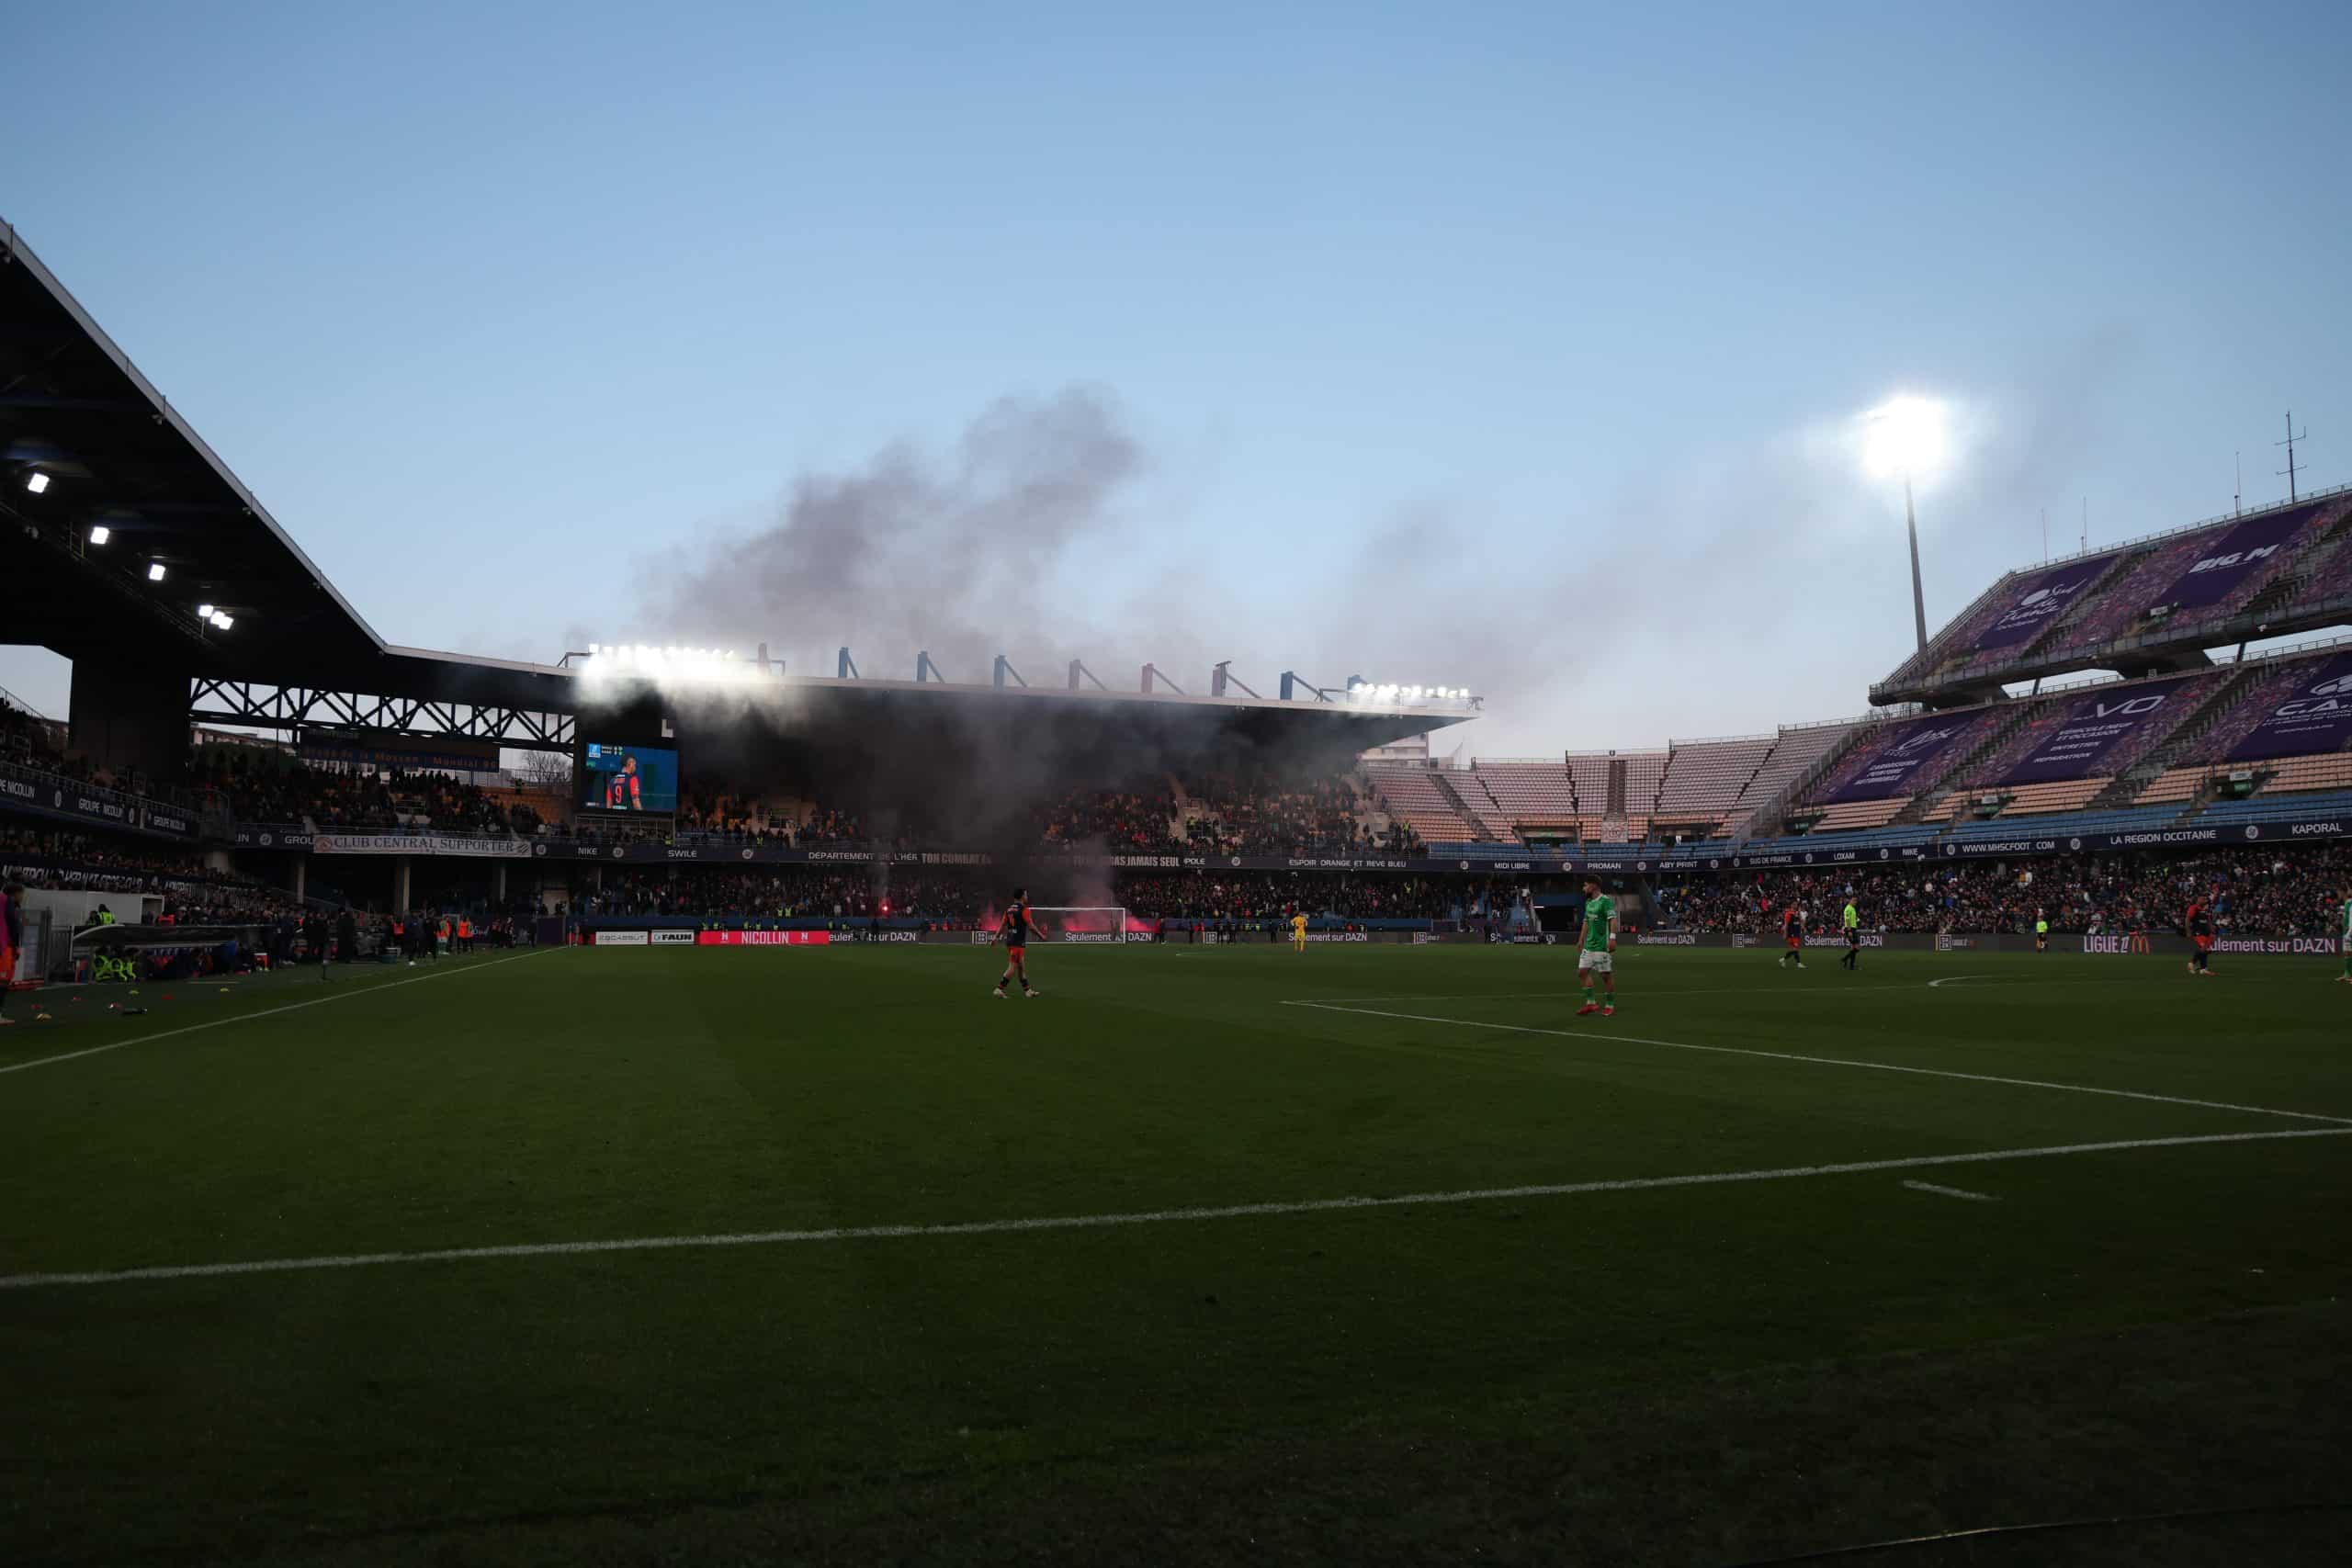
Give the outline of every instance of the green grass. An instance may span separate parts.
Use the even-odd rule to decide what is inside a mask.
[[[2326,1135],[1682,1186],[1079,1228],[510,1257],[0,1290],[0,1562],[336,1563],[838,1561],[1717,1562],[1983,1524],[2351,1499],[2343,1390],[2352,1368],[2352,1138]],[[0,1276],[544,1243],[990,1221],[1744,1172],[2064,1145],[2336,1126],[2181,1100],[2352,1118],[2346,995],[2324,964],[2241,959],[2201,984],[2166,959],[1871,954],[1856,976],[1822,953],[1796,976],[1762,952],[1629,951],[1616,1020],[1575,1020],[1573,954],[1536,949],[1039,949],[1040,1002],[991,1002],[992,954],[955,948],[553,952],[503,963],[339,976],[330,1003],[314,977],[151,993],[148,1018],[105,1016],[97,992],[0,1035],[0,1066],[214,1022],[219,1025],[0,1076]],[[1896,1562],[2340,1561],[2346,1515],[2263,1513],[1886,1555]],[[1677,1047],[1667,1041],[1939,1070],[1955,1077]],[[2137,1100],[1984,1081],[2003,1077],[2139,1091]]]

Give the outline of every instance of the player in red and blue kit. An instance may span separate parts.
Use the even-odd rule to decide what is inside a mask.
[[[1024,887],[1017,889],[1003,914],[995,939],[1005,942],[1008,950],[1008,964],[991,994],[998,999],[1007,999],[1007,984],[1018,978],[1024,998],[1035,998],[1041,994],[1028,983],[1025,972],[1025,949],[1029,938],[1036,930],[1030,914],[1026,891]]]
[[[2199,903],[2190,903],[2183,923],[2193,945],[2192,954],[2187,965],[2189,974],[2201,977],[2212,977],[2210,963],[2210,955],[2215,941],[2214,924],[2208,908]]]
[[[1806,927],[1805,912],[1798,905],[1791,904],[1784,908],[1781,919],[1785,947],[1780,964],[1784,967],[1792,964],[1800,969],[1804,969],[1803,955]]]
[[[643,809],[637,761],[634,756],[625,755],[620,771],[607,777],[605,806],[609,809],[623,810]]]

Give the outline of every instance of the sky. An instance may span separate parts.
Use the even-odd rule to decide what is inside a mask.
[[[1897,394],[1938,398],[1954,411],[1953,460],[1917,490],[1930,629],[2014,565],[2058,553],[2230,512],[2239,452],[2249,504],[2279,497],[2285,412],[2311,430],[2305,488],[2352,481],[2352,191],[2344,94],[2312,67],[2352,48],[2352,8],[2338,5],[1621,6],[79,6],[49,8],[0,55],[0,210],[382,636],[400,643],[546,661],[593,640],[766,642],[796,670],[827,672],[843,643],[867,674],[910,675],[920,649],[956,679],[984,680],[998,650],[1034,678],[1075,656],[1116,685],[1151,659],[1194,690],[1216,659],[1263,692],[1281,673],[1473,687],[1487,716],[1436,742],[1492,757],[1645,745],[1856,713],[1913,640],[1899,484],[1856,461],[1857,415]],[[0,684],[62,716],[68,672],[40,650],[0,649]]]

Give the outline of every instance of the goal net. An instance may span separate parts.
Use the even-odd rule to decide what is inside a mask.
[[[1032,906],[1030,911],[1041,940],[1049,942],[1077,942],[1111,943],[1121,942],[1131,927],[1127,912],[1124,907],[1056,907]]]

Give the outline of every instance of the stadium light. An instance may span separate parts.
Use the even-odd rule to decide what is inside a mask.
[[[44,493],[50,486],[51,479],[46,473],[36,469],[28,474],[26,482],[26,489],[31,493],[37,495]]]
[[[164,563],[158,561],[151,562],[147,570],[147,578],[152,582],[160,582],[165,580],[167,570]]]
[[[103,525],[94,526],[89,530],[88,542],[93,546],[104,547],[110,539],[110,529]]]
[[[1437,685],[1404,685],[1372,682],[1357,679],[1346,688],[1346,699],[1355,703],[1424,704],[1434,702],[1470,703],[1474,700],[1469,689]]]
[[[590,643],[586,661],[577,666],[586,677],[611,680],[627,676],[680,683],[718,684],[739,682],[751,677],[754,671],[734,650],[707,648]]]
[[[1863,415],[1862,457],[1867,473],[1877,479],[1932,479],[1940,470],[1950,456],[1949,412],[1944,404],[1924,398],[1907,395],[1895,397]]]
[[[1949,458],[1948,410],[1930,399],[1900,395],[1863,415],[1863,463],[1871,477],[1883,479],[1899,474],[1903,478],[1914,600],[1917,649],[1923,653],[1927,645],[1923,592],[1913,491],[1915,478],[1933,479]]]
[[[215,606],[208,603],[199,604],[196,609],[199,619],[209,621],[215,616]]]
[[[224,631],[232,628],[234,622],[233,617],[223,612],[216,612],[210,618],[211,624]]]

